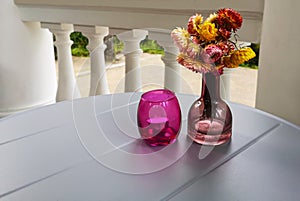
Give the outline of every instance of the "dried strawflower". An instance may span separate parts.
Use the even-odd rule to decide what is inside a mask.
[[[192,35],[196,35],[200,32],[200,28],[201,24],[203,21],[203,17],[201,15],[197,14],[195,15],[194,15],[190,17],[188,22],[187,31]]]
[[[209,22],[205,22],[201,27],[199,35],[200,35],[200,40],[204,41],[205,42],[210,42],[215,40],[218,35],[218,30],[215,26],[215,24]]]
[[[217,20],[220,27],[221,28],[223,28],[229,31],[233,30],[234,31],[235,31],[241,27],[243,21],[241,15],[236,11],[230,8],[226,8],[218,10],[217,14],[218,14]]]
[[[175,44],[179,49],[180,53],[177,58],[178,63],[191,70],[199,73],[216,72],[222,73],[224,67],[232,68],[237,67],[241,64],[255,57],[256,55],[250,47],[238,48],[234,42],[230,40],[232,34],[236,34],[237,29],[241,28],[243,20],[240,14],[236,11],[230,8],[223,8],[212,14],[204,21],[201,14],[195,14],[188,19],[187,30],[181,28],[177,28],[172,31],[171,36],[175,43]]]
[[[241,64],[255,57],[256,55],[254,51],[249,47],[245,47],[238,50],[235,50],[230,56],[224,57],[223,61],[225,66],[229,68],[233,68],[237,67]]]

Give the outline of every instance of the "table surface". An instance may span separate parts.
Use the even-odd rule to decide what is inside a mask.
[[[187,136],[186,119],[188,110],[196,96],[177,94],[182,110],[182,127],[178,139],[174,144],[164,147],[153,148],[148,146],[140,139],[136,124],[136,109],[141,93],[124,93],[122,94],[104,95],[63,102],[25,112],[0,120],[0,199],[4,201],[42,201],[130,200],[214,200],[218,201],[249,200],[300,200],[300,128],[290,123],[271,115],[249,107],[229,102],[233,115],[233,136],[231,142],[217,147],[209,146],[202,146],[191,142]]]

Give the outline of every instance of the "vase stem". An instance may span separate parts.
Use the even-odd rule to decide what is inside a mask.
[[[220,99],[220,77],[219,75],[215,75],[212,73],[203,73],[202,76],[202,89],[201,98],[205,100],[208,100],[214,102]]]

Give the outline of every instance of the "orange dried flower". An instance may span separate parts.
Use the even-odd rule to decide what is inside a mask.
[[[218,14],[217,20],[220,27],[221,28],[223,28],[229,31],[230,31],[233,29],[235,31],[241,27],[243,20],[241,15],[236,11],[230,8],[226,8],[218,10],[217,14]]]

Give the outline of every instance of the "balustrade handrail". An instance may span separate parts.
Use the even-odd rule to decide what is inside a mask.
[[[183,0],[165,1],[156,0],[152,1],[141,0],[139,1],[127,0],[129,1],[117,0],[96,1],[88,0],[84,1],[75,0],[71,1],[65,0],[14,0],[20,12],[22,21],[33,21],[53,23],[68,23],[76,25],[87,25],[106,26],[110,28],[123,29],[135,29],[158,28],[171,30],[175,27],[180,26],[185,26],[187,20],[193,13],[200,13],[206,16],[221,7],[232,7],[240,12],[244,19],[243,29],[238,32],[241,40],[251,42],[258,42],[260,39],[260,34],[264,5],[264,0],[256,0],[250,1],[246,0],[232,1],[214,1],[214,2],[202,0],[197,1],[191,0],[181,1]]]

